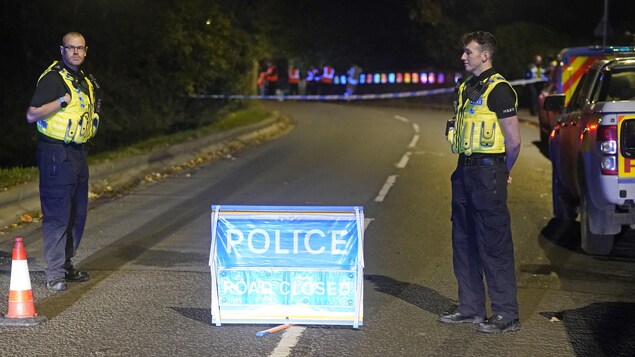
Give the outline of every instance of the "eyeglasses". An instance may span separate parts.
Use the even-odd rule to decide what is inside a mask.
[[[81,52],[85,52],[87,48],[86,46],[77,46],[67,45],[62,47],[67,51],[75,52],[76,51]]]

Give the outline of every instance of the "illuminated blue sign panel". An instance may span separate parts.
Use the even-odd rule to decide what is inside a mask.
[[[221,322],[234,323],[270,323],[341,324],[357,327],[362,323],[363,265],[363,207],[283,206],[212,206],[212,241],[209,262],[212,274],[212,322],[219,326]]]

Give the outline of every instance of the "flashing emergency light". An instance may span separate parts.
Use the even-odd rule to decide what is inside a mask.
[[[417,84],[443,84],[450,80],[453,80],[453,84],[458,82],[458,81],[462,76],[462,72],[446,73],[440,72],[436,73],[432,72],[423,72],[419,73],[413,72],[390,72],[386,73],[360,73],[358,84],[399,84],[403,83],[410,84],[410,83]],[[334,84],[339,85],[346,85],[348,82],[348,78],[346,74],[340,74],[333,77]]]
[[[442,84],[445,82],[445,77],[444,73],[438,73],[437,78],[437,83]]]
[[[625,52],[635,52],[635,47],[631,46],[610,46],[603,51],[606,53]]]
[[[421,83],[425,84],[426,82],[427,84],[428,78],[428,77],[426,73],[424,72],[420,74]]]

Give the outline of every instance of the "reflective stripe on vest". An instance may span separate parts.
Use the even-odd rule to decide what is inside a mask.
[[[488,87],[476,102],[463,98],[463,94],[466,88],[466,80],[459,88],[457,102],[457,115],[455,129],[449,134],[448,139],[450,140],[452,152],[467,155],[474,153],[488,153],[492,154],[501,153],[505,153],[505,149],[504,136],[499,124],[496,114],[489,109],[487,104],[488,96],[496,85],[500,83],[509,83],[499,74],[495,74],[481,82]],[[519,101],[516,94],[516,107]]]
[[[56,60],[52,65],[48,67],[40,77],[38,81],[49,72],[54,71],[59,73],[70,93],[71,99],[68,103],[67,107],[58,111],[45,119],[41,120],[37,122],[37,128],[39,132],[48,137],[66,142],[82,143],[86,142],[95,135],[99,124],[99,117],[94,111],[94,90],[91,81],[85,78],[81,72],[80,74],[88,85],[89,93],[85,93],[73,84],[73,76],[65,67],[58,68],[54,68],[58,63]]]
[[[325,66],[323,70],[323,76],[321,77],[321,81],[324,83],[329,84],[333,83],[334,72],[334,68],[333,68],[329,66]]]
[[[295,68],[291,68],[289,71],[288,76],[288,83],[295,84],[299,83],[300,79],[300,74],[299,69]]]

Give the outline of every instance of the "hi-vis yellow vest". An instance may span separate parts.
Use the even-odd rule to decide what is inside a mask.
[[[459,86],[457,102],[455,110],[456,120],[454,129],[448,132],[448,141],[450,142],[452,152],[461,154],[470,155],[473,153],[485,153],[492,154],[505,153],[505,141],[503,133],[499,125],[496,114],[489,109],[487,104],[488,96],[496,85],[502,82],[509,83],[499,74],[497,73],[480,82],[482,86],[486,86],[482,95],[475,102],[468,98],[464,98],[463,94],[466,88],[467,80]],[[516,107],[519,101],[516,94]]]
[[[40,133],[49,137],[69,143],[85,143],[96,134],[99,123],[99,117],[95,110],[94,104],[95,102],[93,85],[90,80],[83,78],[88,86],[88,93],[86,93],[73,83],[74,75],[69,73],[67,69],[60,65],[55,61],[52,65],[48,67],[40,77],[38,81],[50,71],[56,71],[60,74],[70,93],[71,99],[66,107],[46,118],[37,122],[37,128]]]

